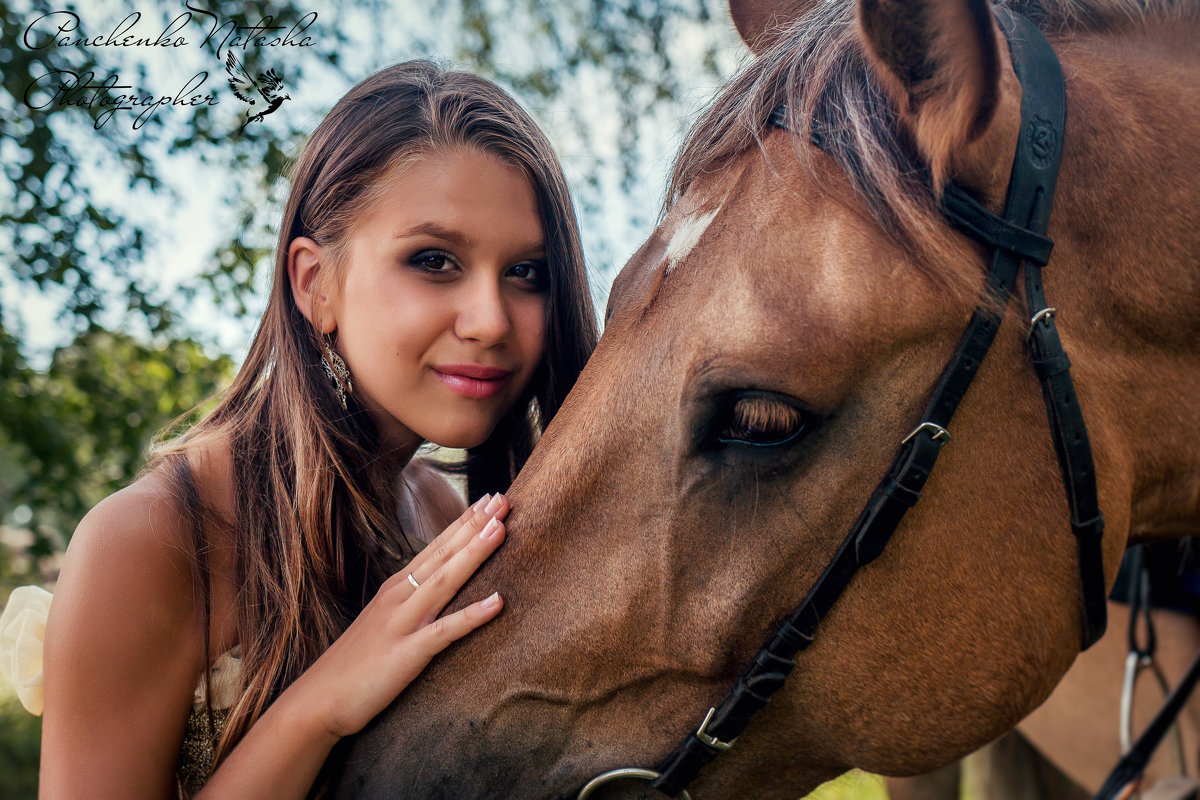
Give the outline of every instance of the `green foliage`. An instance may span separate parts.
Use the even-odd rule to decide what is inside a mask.
[[[38,771],[41,731],[41,718],[29,714],[19,703],[4,680],[0,679],[0,796],[9,800],[33,800],[37,797]]]
[[[148,67],[169,56],[156,48],[48,46],[61,15],[27,33],[35,19],[65,8],[58,0],[34,0],[26,6],[0,2],[0,65],[4,75],[0,97],[0,138],[4,143],[5,194],[0,195],[0,229],[10,241],[6,261],[17,281],[34,291],[63,288],[62,319],[78,331],[117,311],[134,315],[154,333],[168,333],[178,326],[178,310],[155,284],[156,276],[136,270],[156,237],[145,218],[104,197],[104,183],[114,183],[170,203],[180,188],[171,182],[165,152],[197,151],[231,172],[259,172],[267,182],[281,174],[297,132],[254,125],[238,136],[230,136],[236,125],[227,113],[215,113],[209,105],[151,113],[134,131],[131,112],[112,113],[98,104],[62,107],[50,100],[59,81],[44,76],[93,76],[97,83],[110,76],[145,92]],[[215,1],[195,4],[226,20],[246,25],[271,16],[277,24],[292,25],[307,12],[293,3]],[[103,36],[130,11],[114,4],[92,4],[77,12],[81,22],[68,36]],[[184,3],[159,1],[138,6],[144,32],[185,11]],[[347,41],[335,31],[318,39],[311,59],[331,62]],[[238,52],[248,71],[265,70],[258,47]],[[214,41],[209,88],[222,84]],[[207,19],[197,14],[189,32],[197,41]],[[249,291],[248,279],[222,288]]]
[[[813,792],[806,796],[805,800],[887,800],[888,795],[882,779],[877,776],[856,770],[845,774],[835,780],[825,783]]]
[[[0,507],[8,511],[8,522],[35,532],[31,552],[35,559],[53,554],[89,507],[127,482],[143,465],[146,447],[160,429],[204,401],[231,377],[233,366],[230,357],[209,358],[194,341],[170,339],[145,343],[129,335],[96,329],[86,332],[55,352],[49,370],[41,372],[28,368],[18,351],[18,340],[0,324]],[[14,581],[33,576],[13,575]]]

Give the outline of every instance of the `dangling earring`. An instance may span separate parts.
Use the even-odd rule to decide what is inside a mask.
[[[323,345],[324,355],[322,362],[325,372],[334,385],[339,399],[343,409],[347,409],[347,395],[353,393],[353,384],[348,368],[341,356],[334,350],[329,341],[325,341]]]

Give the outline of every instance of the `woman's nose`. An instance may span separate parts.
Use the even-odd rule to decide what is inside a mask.
[[[492,346],[501,342],[508,336],[512,328],[511,319],[503,298],[500,285],[494,280],[477,280],[465,285],[454,327],[455,333],[460,339],[476,341],[486,346]]]

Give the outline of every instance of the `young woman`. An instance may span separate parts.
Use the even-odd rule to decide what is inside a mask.
[[[45,798],[304,797],[336,741],[359,730],[402,691],[440,650],[498,614],[503,600],[494,594],[439,619],[442,608],[503,539],[507,487],[589,356],[597,336],[574,215],[558,159],[530,117],[503,91],[483,79],[418,62],[387,68],[355,86],[317,127],[295,168],[279,235],[274,289],[243,368],[215,411],[156,455],[138,481],[99,504],[81,523],[68,549],[46,631],[41,796]],[[467,450],[468,510],[440,472],[411,458],[424,441]],[[419,540],[444,529],[431,547]]]

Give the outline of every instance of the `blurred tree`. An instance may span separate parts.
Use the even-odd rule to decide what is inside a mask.
[[[0,796],[10,800],[36,800],[38,792],[38,766],[40,746],[41,718],[29,715],[5,686],[0,686]]]
[[[19,355],[16,339],[0,325],[0,506],[8,510],[12,522],[33,532],[28,572],[36,572],[38,558],[52,555],[88,509],[134,476],[143,464],[146,446],[158,431],[203,402],[233,374],[231,357],[209,358],[194,341],[155,338],[145,343],[127,334],[91,329],[57,351],[47,372],[30,369]],[[12,574],[13,583],[36,575]]]
[[[234,368],[229,357],[204,354],[212,339],[195,322],[194,305],[212,302],[214,313],[237,319],[252,313],[256,273],[271,261],[273,208],[262,200],[280,193],[287,161],[323,109],[361,76],[386,63],[421,56],[447,57],[508,87],[547,125],[575,177],[589,260],[603,272],[633,243],[588,233],[604,227],[600,208],[645,178],[647,160],[659,158],[696,102],[686,88],[718,84],[733,51],[723,10],[715,24],[706,5],[721,0],[463,0],[352,4],[209,0],[149,0],[135,4],[94,0],[84,5],[54,0],[0,0],[0,330],[0,524],[34,531],[37,554],[53,549],[92,503],[135,475],[153,432],[218,389]],[[320,85],[325,102],[306,113],[277,114],[238,133],[244,111],[226,86],[220,33],[201,44],[213,23],[299,25],[314,11],[309,48],[245,47],[235,51],[250,74],[279,68],[298,100],[305,90]],[[152,210],[177,210],[196,186],[176,168],[182,156],[196,159],[218,187],[220,202],[241,217],[199,274],[180,286],[164,282],[159,265],[146,262],[163,247]],[[134,129],[135,112],[112,112],[98,103],[65,106],[54,102],[56,87],[72,75],[154,89],[182,85],[197,59],[208,75],[201,91],[216,95],[220,103],[159,108]],[[153,37],[181,16],[189,47],[77,46],[61,40],[108,36],[136,8],[132,34]],[[30,352],[20,306],[32,296],[53,307],[61,330],[52,357]]]

